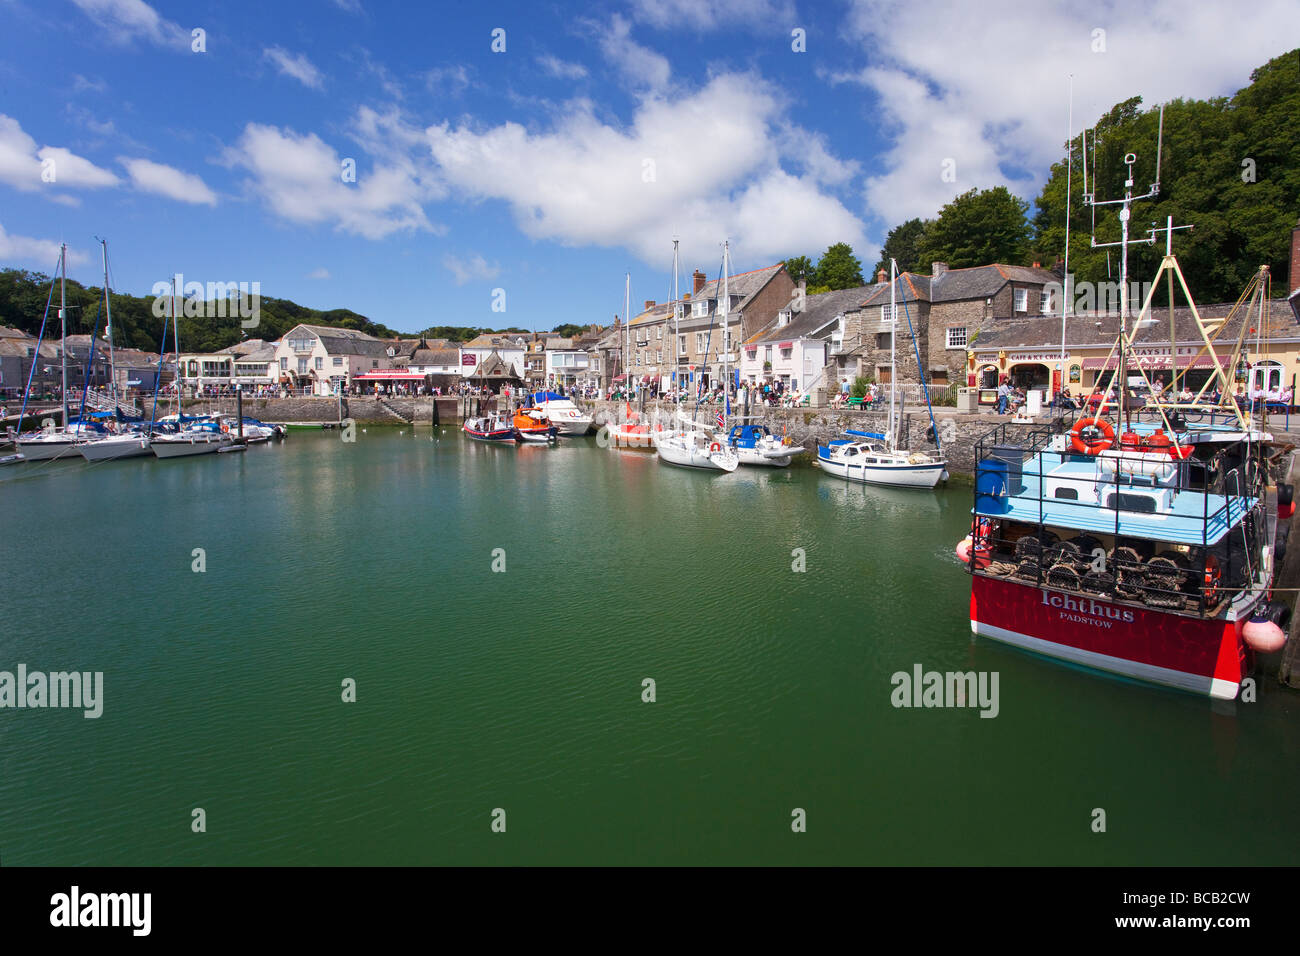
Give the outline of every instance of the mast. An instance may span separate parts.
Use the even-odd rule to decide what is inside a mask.
[[[721,344],[722,358],[722,372],[724,416],[724,421],[722,431],[726,433],[726,425],[729,414],[729,387],[727,358],[729,345],[728,339],[729,335],[729,240],[724,240],[722,306],[722,340]]]
[[[890,261],[891,269],[891,361],[890,366],[891,376],[889,427],[887,431],[891,451],[897,451],[896,431],[894,423],[895,411],[895,401],[897,377],[896,356],[896,311],[897,267],[896,262],[892,257]]]
[[[630,365],[631,351],[630,318],[630,271],[625,274],[625,288],[624,325],[626,352],[624,362],[625,393],[631,386],[631,369]]]
[[[671,346],[674,362],[673,384],[679,392],[681,387],[680,374],[680,358],[678,342],[679,330],[678,320],[679,298],[679,239],[673,238],[673,309],[674,331]]]
[[[177,429],[181,428],[180,384],[181,376],[178,321],[176,311],[176,303],[175,299],[176,287],[175,275],[173,276],[171,300],[175,357],[175,377],[174,382],[176,401]]]
[[[1070,73],[1067,142],[1067,186],[1065,228],[1065,244],[1062,283],[1062,317],[1059,392],[1063,393],[1067,388],[1066,335],[1066,323],[1070,300],[1069,245],[1072,175],[1072,75]]]
[[[109,287],[109,277],[106,244],[106,240],[100,239],[103,253],[104,277],[104,288],[106,320],[110,365],[110,394],[115,415],[118,407],[117,401],[113,333],[111,319],[111,305]]]
[[[69,425],[67,394],[67,362],[66,339],[67,324],[66,317],[66,242],[61,247],[60,315],[61,325],[61,340],[62,378],[61,391],[62,413],[62,424],[66,432]]]

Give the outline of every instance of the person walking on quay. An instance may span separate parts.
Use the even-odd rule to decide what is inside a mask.
[[[1001,381],[997,391],[998,398],[997,407],[997,413],[1001,415],[1007,412],[1010,399],[1011,391],[1010,387],[1005,376]]]

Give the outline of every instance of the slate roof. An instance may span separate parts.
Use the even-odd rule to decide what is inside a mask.
[[[1059,348],[1061,337],[1060,315],[999,321],[980,333],[971,348],[978,351],[997,349],[1030,348],[1055,345]],[[1119,328],[1119,316],[1083,313],[1070,315],[1066,321],[1066,343],[1073,347],[1108,346],[1116,340]],[[1168,345],[1170,336],[1167,307],[1153,307],[1154,324],[1138,330],[1136,344],[1156,346]],[[1269,337],[1300,337],[1300,331],[1284,303],[1275,301],[1269,306]],[[1175,338],[1178,343],[1201,343],[1190,307],[1177,305],[1174,310]],[[1216,347],[1235,341],[1247,312],[1244,304],[1217,336]],[[1203,319],[1225,318],[1232,312],[1233,302],[1197,306]],[[1247,332],[1248,342],[1253,343],[1255,336]],[[1250,327],[1255,327],[1255,319],[1252,315]],[[1253,352],[1253,344],[1246,347]]]
[[[467,342],[460,347],[475,349],[504,347],[521,349],[526,347],[526,339],[522,336],[513,334],[509,335],[494,333],[484,333]]]
[[[460,360],[459,350],[455,348],[422,348],[417,350],[410,356],[409,365],[414,366],[459,366]]]
[[[842,313],[858,310],[876,286],[863,286],[844,290],[838,290],[806,296],[803,310],[792,315],[791,321],[784,326],[778,326],[779,317],[748,338],[743,344],[751,345],[772,341],[809,337],[826,326]],[[790,310],[799,300],[793,299],[784,307]]]
[[[371,357],[386,357],[389,343],[363,332],[351,329],[301,324],[294,328],[307,330],[320,339],[327,351],[332,354],[353,354]],[[286,333],[286,338],[292,333]]]
[[[1061,281],[1058,277],[1048,269],[998,264],[946,270],[937,277],[929,277],[929,300],[935,302],[947,302],[992,297],[1009,282],[1044,284]]]

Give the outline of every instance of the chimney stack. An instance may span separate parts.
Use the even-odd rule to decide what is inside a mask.
[[[706,275],[697,269],[692,275],[693,281],[693,294],[698,296],[706,283],[707,279]]]
[[[938,278],[947,271],[948,267],[947,263],[943,262],[932,262],[932,271],[931,276],[934,280]]]
[[[656,304],[655,300],[644,300],[644,310],[649,310],[655,306]]]
[[[876,276],[876,282],[879,284],[884,284],[888,282],[888,272],[882,268],[878,272]]]

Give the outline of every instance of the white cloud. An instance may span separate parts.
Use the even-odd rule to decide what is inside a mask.
[[[776,0],[712,0],[705,2],[698,0],[635,0],[632,6],[634,18],[659,28],[680,30],[703,31],[722,28],[732,31],[739,29],[783,29],[787,35],[790,29],[803,25],[797,22],[793,4]]]
[[[493,279],[500,273],[499,265],[495,262],[489,265],[482,255],[475,255],[466,259],[462,259],[452,254],[446,254],[442,261],[443,266],[452,273],[458,286],[463,285],[470,281],[478,279]]]
[[[437,67],[427,70],[423,75],[427,91],[436,95],[457,96],[464,92],[470,84],[470,76],[466,67],[462,65]]]
[[[162,17],[150,6],[142,0],[71,0],[74,4],[101,26],[109,38],[117,42],[125,43],[140,38],[159,46],[188,50],[191,42],[190,32],[177,24]]]
[[[24,131],[18,121],[0,113],[0,181],[25,192],[63,188],[97,188],[118,185],[119,181],[114,174],[97,166],[92,162],[61,147],[42,146],[38,150],[35,140]],[[54,177],[51,181],[44,180],[42,175]]]
[[[361,14],[365,12],[359,0],[333,0],[334,4],[340,9],[346,12],[356,14]]]
[[[777,129],[785,125],[777,95],[753,75],[722,74],[694,93],[643,97],[629,126],[621,128],[601,123],[589,101],[575,100],[550,131],[530,131],[515,122],[484,129],[444,124],[427,129],[429,147],[443,177],[464,196],[505,200],[525,235],[568,243],[631,248],[649,263],[662,264],[674,233],[681,236],[683,252],[711,257],[724,237],[731,237],[737,256],[752,264],[821,249],[840,239],[852,243],[862,258],[871,252],[863,243],[861,222],[835,198],[819,190],[819,174],[794,175],[782,166],[783,148],[793,139]],[[709,135],[692,142],[691,149],[677,148],[682,130],[708,129]],[[821,164],[829,169],[837,162],[827,153]]]
[[[440,231],[426,217],[421,203],[443,195],[427,169],[419,169],[397,149],[381,153],[386,161],[368,168],[356,163],[356,182],[343,182],[344,160],[356,157],[342,157],[315,134],[302,134],[272,126],[251,123],[246,126],[237,144],[223,155],[226,164],[249,171],[248,188],[267,203],[272,212],[286,220],[301,224],[332,224],[338,230],[377,240],[398,231]],[[375,136],[394,129],[389,138],[400,135],[401,127],[396,120],[373,119]]]
[[[1294,23],[1294,0],[1260,0],[1247,20],[1212,4],[1189,5],[1177,0],[1149,0],[1096,7],[1042,4],[1028,0],[986,0],[978,4],[929,4],[891,0],[854,0],[845,33],[862,45],[866,69],[827,76],[833,82],[859,82],[877,94],[882,128],[893,138],[883,157],[885,171],[866,180],[865,196],[869,209],[889,227],[914,216],[930,217],[953,196],[970,188],[1003,185],[1032,201],[1052,164],[1063,156],[1067,130],[1068,75],[1074,74],[1074,134],[1117,103],[1140,93],[1147,108],[1176,97],[1227,95],[1247,84],[1250,71],[1287,47],[1275,32],[1255,28],[1258,23]],[[956,182],[941,180],[942,162],[950,158],[956,163]],[[1093,52],[1094,30],[1105,30],[1105,52]]]
[[[639,45],[630,38],[631,24],[624,18],[616,13],[606,25],[587,20],[584,25],[597,38],[602,54],[611,65],[623,73],[635,88],[647,88],[651,90],[660,90],[667,86],[671,75],[671,68],[668,59],[646,47]]]
[[[546,73],[554,77],[566,79],[584,79],[588,74],[587,68],[578,63],[566,61],[549,54],[536,58],[538,62]]]
[[[119,162],[126,168],[132,184],[137,190],[157,194],[182,202],[215,206],[217,202],[217,196],[197,175],[186,173],[172,167],[143,159],[119,158]]]
[[[107,84],[101,79],[96,78],[94,79],[88,78],[80,74],[74,74],[73,79],[73,92],[88,92],[102,93],[107,90]]]
[[[46,240],[10,234],[0,224],[0,262],[10,263],[17,262],[31,263],[47,273],[52,272],[58,262],[60,243],[53,240]],[[68,265],[78,265],[88,261],[85,254],[68,249]]]
[[[323,74],[310,61],[305,54],[293,54],[281,47],[276,46],[264,49],[264,58],[271,60],[282,75],[286,75],[313,89],[323,89]]]
[[[307,274],[306,278],[314,280],[326,280],[332,277],[330,273],[325,267],[319,267],[308,274]]]

